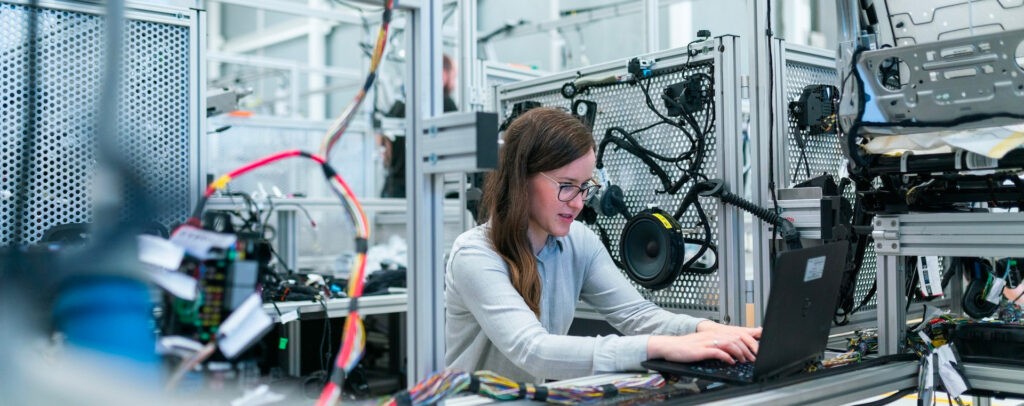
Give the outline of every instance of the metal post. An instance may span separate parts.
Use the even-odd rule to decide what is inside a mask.
[[[459,110],[464,112],[473,111],[481,111],[483,107],[481,87],[483,83],[477,51],[477,0],[461,0],[458,5],[460,9],[460,30],[459,47],[460,62],[458,66],[459,80],[458,84],[459,100]]]
[[[301,365],[301,320],[296,320],[286,324],[285,333],[289,341],[286,352],[286,368],[289,376],[297,377],[302,376]]]
[[[738,63],[739,45],[739,38],[735,36],[725,36],[717,39],[714,68],[718,71],[714,76],[721,79],[717,85],[722,88],[715,91],[724,96],[720,104],[721,108],[716,109],[716,122],[719,123],[718,140],[721,146],[718,150],[719,174],[735,191],[742,187],[742,167],[728,164],[742,162],[742,135],[740,129],[740,99],[732,96],[741,94],[737,88],[739,81]],[[729,258],[719,263],[727,265],[719,268],[719,284],[724,296],[719,310],[721,319],[732,324],[745,325],[745,272],[743,246],[739,237],[744,235],[744,227],[742,213],[738,208],[718,202],[720,211],[719,234],[719,258]]]
[[[768,67],[766,63],[756,63],[756,61],[766,61],[769,57],[764,34],[766,29],[764,16],[767,8],[767,0],[748,0],[747,9],[752,10],[753,20],[751,31],[746,33],[750,45],[751,61],[755,61],[750,72],[751,77],[749,81],[750,115],[751,122],[749,136],[752,141],[749,145],[751,149],[749,154],[751,168],[757,168],[757,174],[768,174],[768,163],[766,158],[769,148],[767,136],[769,125],[767,112],[770,107],[770,101],[768,97]],[[766,226],[755,219],[752,225],[752,256],[756,261],[754,268],[753,283],[754,325],[762,325],[764,309],[766,308],[771,277],[770,267],[771,261],[768,246],[771,235]],[[770,199],[769,191],[766,179],[762,178],[756,179],[752,177],[751,182],[755,185],[751,188],[752,200],[759,204],[766,204]]]
[[[950,281],[949,290],[950,312],[957,315],[964,315],[962,301],[964,285],[963,275],[957,272]],[[951,258],[947,258],[946,263],[948,267]]]
[[[644,53],[650,53],[655,52],[660,50],[659,21],[659,0],[644,0],[642,3],[642,8],[643,22],[644,26],[642,31],[644,44]]]
[[[277,231],[277,249],[280,256],[285,261],[285,265],[289,270],[297,271],[297,233],[296,210],[276,210]]]
[[[860,32],[860,25],[859,21],[860,15],[858,0],[836,0],[836,8],[839,30],[837,52],[837,72],[840,78],[847,74]],[[856,93],[856,80],[849,80],[845,88],[839,90],[845,95],[840,105],[840,116],[849,116],[853,114],[855,103],[851,102],[850,98],[859,97]]]
[[[905,293],[902,289],[905,285],[905,276],[901,261],[901,257],[893,255],[878,255],[877,260],[877,315],[878,325],[879,353],[883,355],[899,354],[906,324]]]
[[[316,70],[326,66],[326,36],[329,26],[320,18],[308,18],[308,29],[307,50],[308,66],[315,68],[309,72],[307,80],[309,90],[323,89],[326,85],[325,77]],[[306,118],[313,120],[324,120],[326,113],[325,93],[311,92],[308,99],[307,113]],[[323,0],[309,0],[309,7],[314,8],[328,8]],[[297,95],[298,91],[297,86],[293,85],[295,88],[292,93]],[[296,104],[292,111],[296,112],[300,109]]]
[[[409,382],[417,382],[444,365],[443,250],[443,176],[439,174],[425,174],[423,170],[424,162],[418,159],[421,147],[418,139],[423,136],[423,118],[439,116],[443,112],[441,78],[441,61],[442,49],[441,32],[442,0],[423,0],[419,9],[409,17],[410,25],[406,32],[406,43],[412,44],[406,77],[407,91],[407,149],[406,153],[407,171],[408,237],[410,242],[408,284],[410,302],[408,307],[409,359],[407,367]]]
[[[190,48],[190,56],[193,60],[189,62],[190,111],[190,123],[189,146],[190,156],[195,157],[190,161],[189,176],[192,181],[190,185],[189,208],[190,212],[195,209],[195,203],[202,192],[206,187],[204,174],[206,173],[206,145],[200,140],[206,140],[205,131],[207,127],[206,110],[207,106],[205,88],[208,76],[208,68],[206,59],[207,41],[207,16],[203,10],[196,10],[191,23],[189,44]]]
[[[290,86],[289,95],[290,111],[288,115],[294,118],[299,118],[299,88],[296,86]],[[299,84],[299,70],[296,66],[290,69],[290,83],[295,84]]]
[[[223,16],[222,11],[222,3],[212,1],[206,3],[208,19],[207,22],[209,32],[207,37],[208,49],[215,51],[219,51],[225,42],[223,34],[222,21]],[[209,67],[209,72],[212,77],[221,78],[221,72],[220,65],[219,63]]]
[[[855,42],[859,34],[859,18],[860,14],[857,0],[836,0],[836,4],[837,18],[839,26],[839,43],[850,42]]]

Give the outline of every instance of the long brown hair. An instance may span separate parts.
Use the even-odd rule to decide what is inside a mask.
[[[552,108],[534,108],[515,119],[504,133],[504,143],[499,153],[498,168],[487,177],[482,204],[490,223],[489,237],[495,249],[508,265],[509,276],[513,285],[536,315],[540,315],[541,283],[536,267],[536,258],[529,241],[527,231],[530,219],[528,185],[529,177],[539,172],[558,169],[576,160],[595,148],[594,138],[586,126],[566,112]]]

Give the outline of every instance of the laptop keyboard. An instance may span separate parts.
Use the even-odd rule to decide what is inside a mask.
[[[738,363],[731,365],[719,360],[706,360],[696,363],[690,365],[692,369],[708,374],[724,375],[732,377],[738,380],[744,380],[748,381],[752,380],[754,365],[752,362]]]

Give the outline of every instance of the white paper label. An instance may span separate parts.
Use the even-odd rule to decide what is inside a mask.
[[[273,326],[273,321],[262,308],[262,302],[258,293],[253,293],[222,323],[217,334],[218,347],[227,358],[232,359],[240,353],[251,344],[263,336]]]
[[[179,267],[184,256],[184,249],[172,242],[156,236],[148,235],[138,235],[137,240],[139,250],[138,254],[140,262],[168,270],[177,270]]]
[[[298,320],[299,319],[299,315],[298,311],[290,311],[290,312],[282,314],[280,317],[280,323],[282,324],[286,324],[292,321]]]
[[[805,271],[804,282],[808,282],[813,280],[820,279],[823,275],[826,258],[824,255],[820,257],[815,257],[808,260]]]
[[[993,279],[991,286],[986,296],[986,300],[991,303],[998,305],[1001,301],[1004,288],[1006,284],[1005,280],[997,277]]]
[[[210,259],[209,251],[214,248],[225,249],[236,242],[237,236],[233,234],[218,233],[190,226],[182,226],[175,234],[171,236],[170,241],[185,249],[185,251],[201,260]]]
[[[963,393],[967,391],[968,387],[967,383],[956,369],[955,366],[956,359],[949,344],[936,350],[938,357],[939,368],[938,369],[940,377],[948,393],[956,397],[960,397]]]
[[[187,301],[192,301],[196,300],[198,284],[196,280],[190,276],[179,272],[154,267],[149,270],[149,276],[154,283],[173,295]]]
[[[919,280],[919,289],[924,297],[937,297],[943,295],[941,284],[941,276],[942,272],[938,256],[921,256],[917,258],[917,268]]]

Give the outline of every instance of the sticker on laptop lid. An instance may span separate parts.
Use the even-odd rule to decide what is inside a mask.
[[[804,282],[808,282],[813,280],[820,279],[823,275],[826,257],[824,256],[810,258],[807,262],[804,278]]]

